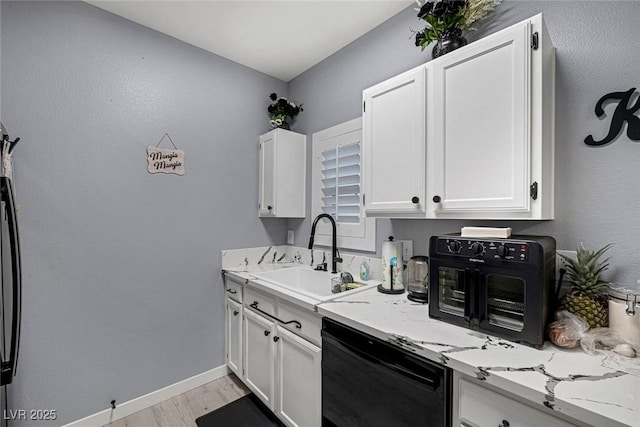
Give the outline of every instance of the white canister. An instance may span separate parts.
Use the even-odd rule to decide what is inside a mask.
[[[383,242],[382,249],[382,257],[381,261],[382,275],[382,288],[391,291],[404,291],[403,276],[402,247],[402,243],[393,241],[393,237],[390,237],[388,241]]]
[[[640,284],[621,288],[612,288],[609,292],[609,328],[617,332],[619,336],[634,345],[640,346]]]

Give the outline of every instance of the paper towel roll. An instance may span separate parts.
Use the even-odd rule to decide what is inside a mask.
[[[390,240],[383,242],[382,249],[382,258],[381,262],[382,266],[382,288],[389,290],[399,290],[404,288],[402,277],[403,277],[402,272],[403,267],[402,258],[402,242],[394,242],[391,237]]]

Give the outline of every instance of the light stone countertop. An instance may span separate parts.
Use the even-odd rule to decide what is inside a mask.
[[[629,359],[615,354],[588,355],[579,348],[570,350],[560,349],[549,342],[540,350],[429,318],[427,305],[411,302],[406,295],[388,295],[380,293],[374,288],[319,304],[317,308],[320,314],[328,317],[470,376],[479,379],[527,400],[594,426],[640,426],[640,358]]]
[[[411,302],[405,294],[393,295],[382,294],[374,287],[337,294],[334,299],[322,302],[255,278],[252,274],[300,265],[300,262],[287,262],[283,259],[276,263],[243,263],[239,265],[222,267],[226,274],[296,304],[410,351],[418,355],[443,364],[466,375],[476,378],[528,401],[533,405],[538,404],[586,424],[596,426],[640,426],[640,357],[629,359],[610,352],[593,355],[586,354],[580,348],[569,350],[557,348],[549,342],[540,350],[429,318],[427,305]],[[260,248],[260,260],[275,249]]]

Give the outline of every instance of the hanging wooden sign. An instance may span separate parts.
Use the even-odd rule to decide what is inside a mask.
[[[602,117],[605,113],[603,107],[604,103],[611,100],[617,100],[618,104],[615,109],[612,117],[608,134],[602,140],[596,141],[591,134],[584,139],[585,144],[593,146],[598,146],[607,144],[613,141],[621,132],[625,121],[627,124],[627,136],[634,141],[640,141],[640,118],[634,114],[640,109],[640,98],[637,99],[633,105],[629,105],[636,88],[632,88],[625,92],[613,92],[605,95],[598,100],[595,107],[595,113],[597,117]]]
[[[156,146],[151,145],[147,147],[147,160],[148,162],[147,169],[149,173],[171,173],[179,175],[184,175],[185,171],[184,162],[184,151],[177,148],[169,135],[166,132],[164,135]],[[164,149],[159,147],[165,137],[169,139],[174,148],[172,149]]]

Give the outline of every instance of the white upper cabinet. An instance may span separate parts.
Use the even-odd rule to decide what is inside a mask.
[[[429,216],[442,218],[553,219],[554,81],[554,50],[542,20],[542,15],[538,15],[439,58],[431,63],[430,89],[427,94],[428,109],[428,176]]]
[[[363,125],[364,139],[363,148],[364,170],[364,208],[367,216],[376,216],[425,217],[426,178],[425,173],[426,161],[425,132],[426,128],[425,93],[426,67],[423,65],[363,91]]]
[[[259,217],[305,218],[306,191],[306,136],[301,134],[278,128],[260,136],[259,175]]]
[[[477,219],[554,219],[554,185],[555,53],[541,14],[463,47],[364,91],[364,167],[365,209],[368,216],[405,217]]]

